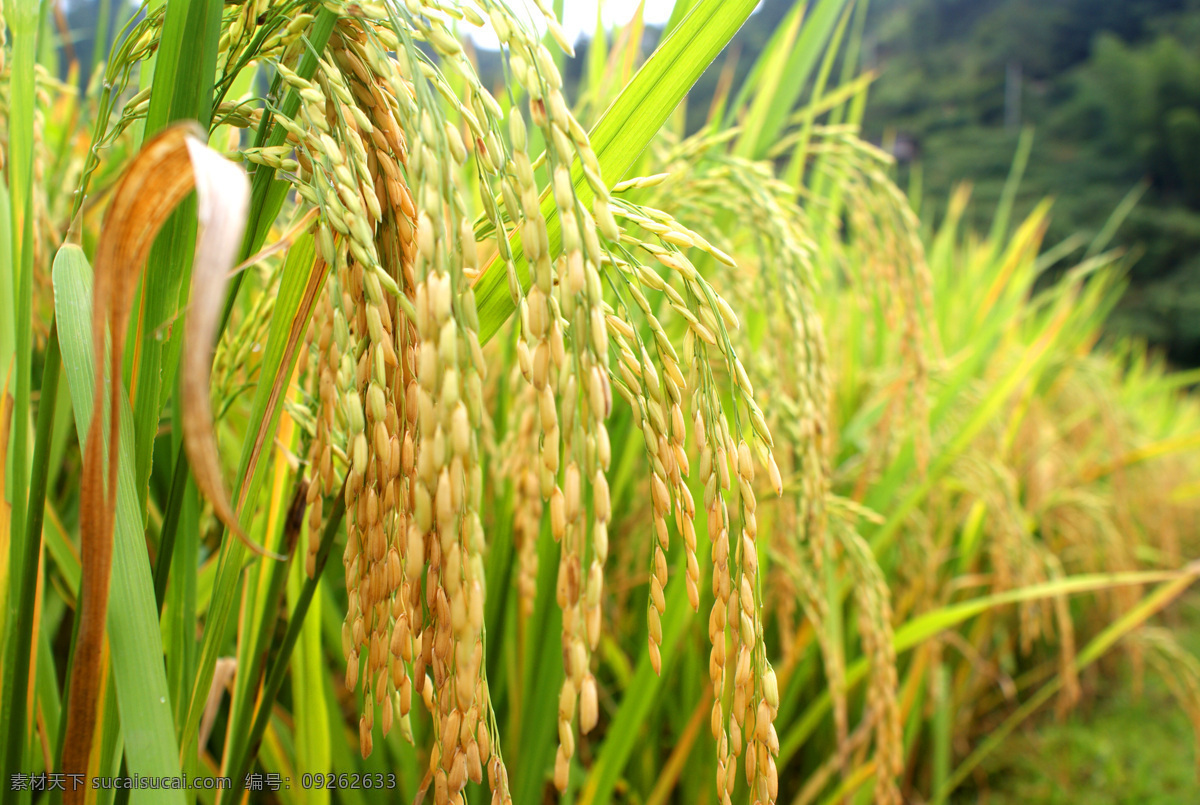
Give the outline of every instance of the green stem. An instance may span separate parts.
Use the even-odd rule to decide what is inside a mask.
[[[241,688],[242,694],[231,711],[231,728],[228,732],[230,743],[229,758],[241,757],[250,725],[249,721],[254,711],[254,698],[267,656],[277,612],[282,602],[290,566],[290,562],[265,562],[264,571],[267,575],[267,593],[263,601],[262,620],[253,638],[254,642],[249,653],[250,665],[248,669],[239,669],[239,673],[244,672],[245,685]],[[291,561],[303,525],[307,499],[307,484],[299,483],[285,520],[281,550]]]
[[[176,462],[167,506],[160,534],[159,551],[155,567],[154,582],[158,610],[161,617],[170,571],[171,560],[174,550],[175,540],[188,478],[188,465],[184,451],[180,449]]]
[[[20,769],[22,753],[25,748],[25,727],[31,646],[33,642],[33,628],[44,512],[44,503],[49,474],[49,458],[61,361],[57,328],[52,320],[36,423],[34,459],[30,479],[23,546],[19,548],[24,553],[20,576],[15,577],[17,586],[12,595],[18,606],[13,638],[10,642],[15,648],[10,688],[6,692],[9,714],[4,765],[6,773]]]
[[[252,760],[256,755],[267,725],[274,702],[281,688],[292,652],[299,637],[308,610],[330,553],[334,539],[345,511],[345,491],[344,486],[337,494],[335,504],[323,531],[312,577],[306,579],[288,626],[286,634],[269,671],[254,723],[243,749],[229,766],[234,772],[231,778],[232,786],[229,796],[221,798],[226,802],[235,802],[239,799],[244,781]]]

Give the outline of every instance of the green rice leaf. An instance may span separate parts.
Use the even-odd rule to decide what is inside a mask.
[[[258,431],[244,442],[234,502],[243,529],[247,529],[256,512],[258,494],[269,463],[261,460],[264,448],[271,444],[285,396],[281,385],[291,377],[316,296],[325,281],[324,262],[314,261],[315,249],[312,236],[305,234],[293,244],[285,264],[261,366],[261,376],[276,382],[258,384],[251,410],[250,422],[259,424]],[[196,737],[217,661],[224,647],[225,632],[237,597],[246,549],[244,543],[236,539],[225,539],[212,597],[208,607],[204,637],[183,731],[186,753],[194,752]]]
[[[122,390],[118,415],[123,419],[120,431],[118,486],[108,624],[112,666],[129,773],[150,776],[179,776],[180,765],[167,684],[152,579],[145,553],[145,544],[134,484],[132,411]],[[64,370],[70,389],[80,441],[84,441],[93,406],[93,351],[91,321],[92,270],[81,248],[68,243],[59,250],[53,269],[56,310],[61,335]],[[129,794],[132,803],[184,803],[183,791],[138,789]]]
[[[141,289],[138,360],[132,394],[137,438],[135,447],[139,499],[145,506],[154,444],[162,407],[173,388],[174,364],[163,365],[164,356],[176,356],[181,328],[170,328],[166,338],[161,332],[187,302],[196,232],[195,201],[189,198],[174,212],[157,239],[148,261]],[[213,84],[223,5],[219,0],[171,0],[167,3],[159,55],[154,67],[154,79],[144,137],[152,136],[173,120],[196,119],[206,128],[211,115]]]

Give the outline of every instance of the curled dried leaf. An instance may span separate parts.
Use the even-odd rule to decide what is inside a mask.
[[[103,648],[112,558],[117,489],[120,381],[126,335],[137,283],[155,238],[173,210],[194,188],[198,192],[200,225],[192,284],[193,306],[187,329],[188,348],[183,368],[185,442],[198,488],[212,501],[218,517],[245,541],[221,484],[208,402],[208,364],[225,281],[241,241],[250,187],[242,171],[206,147],[206,133],[196,122],[186,121],[170,125],[148,140],[123,174],[112,196],[96,251],[91,332],[95,346],[94,404],[85,447],[81,492],[81,548],[83,569],[79,629],[71,678],[63,770],[72,773],[86,773],[95,728],[102,682]],[[69,792],[63,799],[69,803],[82,800],[82,789],[77,796]],[[196,349],[197,342],[208,344],[207,350]],[[111,338],[106,362],[104,344]]]
[[[80,532],[82,565],[80,619],[71,678],[63,761],[63,772],[85,774],[96,724],[103,665],[103,646],[112,558],[112,545],[116,503],[119,423],[119,383],[125,339],[137,279],[156,235],[172,209],[191,191],[192,181],[183,139],[200,131],[195,123],[172,126],[149,140],[123,175],[113,194],[96,252],[92,320],[93,343],[96,347],[92,415],[85,446],[80,495]],[[104,346],[111,331],[111,340],[106,383]],[[82,802],[83,793],[66,792],[66,803]],[[107,452],[104,443],[106,409],[108,413]]]
[[[197,487],[212,504],[217,517],[253,550],[262,554],[262,549],[247,539],[242,531],[223,484],[214,431],[209,385],[214,342],[219,327],[227,280],[241,244],[249,199],[249,183],[242,169],[196,139],[185,138],[197,195],[197,213],[200,226],[193,269],[190,301],[184,336],[184,351],[180,377],[182,396],[182,425],[185,448]]]

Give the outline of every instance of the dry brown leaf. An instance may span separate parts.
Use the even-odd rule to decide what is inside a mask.
[[[198,191],[200,224],[192,283],[193,304],[184,339],[191,345],[206,343],[207,349],[188,347],[181,380],[185,385],[184,436],[198,488],[212,501],[218,517],[244,540],[221,484],[208,400],[208,359],[223,292],[224,280],[240,246],[249,189],[244,173],[207,148],[205,131],[193,121],[171,124],[146,142],[115,187],[98,244],[94,266],[92,334],[96,351],[93,410],[85,447],[81,494],[81,537],[82,581],[79,628],[71,680],[62,771],[86,774],[98,712],[116,504],[119,432],[119,387],[126,333],[137,283],[156,235],[175,208],[194,188]],[[64,796],[68,805],[81,800],[83,790]],[[112,334],[105,375],[104,345]],[[197,387],[194,374],[204,373]]]
[[[219,519],[253,549],[261,553],[260,549],[245,539],[224,487],[214,432],[209,383],[214,343],[224,302],[227,280],[241,244],[249,198],[249,183],[242,169],[199,141],[188,139],[187,144],[194,173],[200,229],[193,269],[190,301],[185,330],[181,375],[183,440],[198,489],[210,500]]]

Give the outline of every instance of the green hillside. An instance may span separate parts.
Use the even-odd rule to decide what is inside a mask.
[[[953,184],[966,180],[974,185],[973,222],[985,226],[1003,187],[1023,127],[1033,127],[1034,141],[1017,208],[1027,210],[1047,195],[1056,198],[1047,243],[1054,244],[1076,233],[1097,234],[1128,193],[1145,192],[1112,241],[1131,255],[1131,288],[1110,321],[1110,329],[1138,334],[1167,349],[1172,360],[1189,365],[1200,363],[1200,160],[1200,3],[1189,0],[875,0],[867,27],[866,65],[880,72],[866,110],[866,136],[896,147],[902,183],[919,183],[928,214],[942,215]]]

